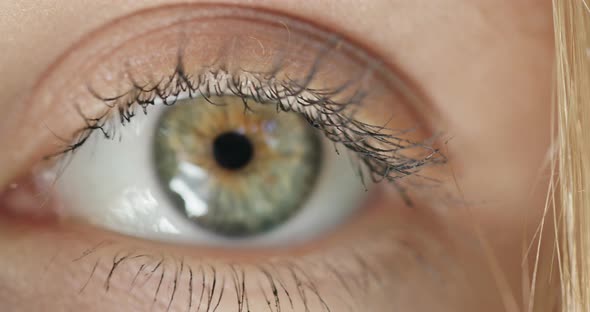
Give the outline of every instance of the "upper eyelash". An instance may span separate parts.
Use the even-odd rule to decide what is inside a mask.
[[[242,98],[245,110],[249,110],[248,101],[252,100],[265,104],[276,105],[277,111],[293,111],[307,120],[310,125],[319,130],[332,142],[344,145],[367,170],[370,178],[373,182],[388,181],[394,183],[408,204],[412,205],[403,188],[397,181],[401,178],[417,174],[426,165],[446,163],[446,157],[428,141],[418,142],[398,137],[412,129],[398,130],[398,134],[382,133],[387,125],[373,125],[354,119],[355,110],[348,112],[352,106],[361,106],[367,91],[358,88],[345,100],[335,100],[334,97],[346,91],[354,84],[354,79],[332,90],[313,89],[308,86],[314,79],[321,60],[330,50],[321,51],[308,72],[301,81],[290,79],[277,80],[275,75],[281,71],[280,62],[272,72],[259,73],[243,70],[239,73],[230,74],[223,66],[204,68],[196,76],[185,72],[182,49],[179,49],[176,66],[171,74],[156,81],[140,84],[128,73],[130,88],[118,95],[107,97],[100,94],[88,84],[88,91],[109,108],[101,116],[90,117],[85,115],[80,108],[76,107],[87,124],[74,134],[75,140],[60,152],[49,157],[72,153],[82,146],[95,131],[100,131],[106,139],[115,139],[117,126],[113,123],[114,115],[118,115],[118,122],[123,125],[130,122],[136,114],[136,110],[139,106],[144,114],[148,114],[148,107],[160,103],[169,106],[174,105],[184,92],[190,98],[201,96],[213,105],[218,105],[210,100],[211,96],[233,95]],[[407,157],[399,152],[414,148],[422,149],[425,156],[417,158]],[[363,184],[365,184],[365,171],[360,164],[357,169]]]

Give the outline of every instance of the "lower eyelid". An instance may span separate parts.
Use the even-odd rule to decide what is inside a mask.
[[[236,258],[240,251],[219,253],[196,248],[172,247],[165,244],[152,243],[111,234],[78,225],[32,226],[10,231],[14,226],[2,225],[3,233],[0,240],[20,240],[0,263],[9,267],[16,262],[23,281],[39,280],[39,287],[47,287],[48,283],[61,286],[52,291],[71,300],[82,302],[104,298],[105,303],[126,302],[143,308],[155,305],[165,310],[175,292],[172,307],[186,309],[190,299],[188,295],[192,290],[194,306],[198,304],[201,290],[211,295],[215,276],[215,294],[211,300],[217,302],[222,288],[224,293],[219,311],[237,307],[243,286],[251,308],[256,305],[265,310],[267,300],[274,304],[273,281],[277,290],[281,307],[288,310],[292,300],[296,311],[304,310],[303,296],[313,311],[323,311],[324,303],[335,311],[340,311],[339,307],[355,307],[375,301],[389,289],[400,287],[409,276],[405,273],[412,267],[420,266],[416,260],[422,250],[419,227],[403,226],[403,217],[379,208],[358,223],[324,242],[325,248],[303,247],[298,251],[261,252]],[[19,284],[0,282],[3,285],[12,285],[14,293],[19,293]],[[11,278],[0,273],[0,280]],[[204,296],[202,305],[207,303],[209,296]],[[242,284],[242,274],[246,275],[246,282]],[[192,270],[193,284],[189,285]],[[5,242],[0,245],[12,246]]]

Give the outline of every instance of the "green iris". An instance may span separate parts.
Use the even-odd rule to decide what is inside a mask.
[[[277,112],[274,106],[248,102],[249,110],[245,110],[242,99],[233,95],[208,99],[215,105],[202,98],[185,100],[168,109],[160,119],[154,139],[154,158],[157,175],[172,201],[187,217],[201,227],[220,235],[235,237],[251,236],[268,231],[284,223],[303,207],[315,185],[320,168],[322,155],[321,141],[316,132],[304,119],[294,113]]]

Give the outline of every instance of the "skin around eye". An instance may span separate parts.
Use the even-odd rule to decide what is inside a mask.
[[[331,140],[347,147],[366,169],[366,179],[395,181],[397,189],[410,205],[407,185],[436,184],[437,170],[429,170],[430,165],[443,164],[446,159],[433,144],[434,140],[426,124],[416,117],[413,104],[422,104],[420,96],[403,77],[363,50],[340,36],[294,19],[249,9],[220,6],[187,9],[183,6],[172,6],[162,10],[152,10],[127,17],[93,34],[94,40],[85,41],[63,57],[39,84],[37,92],[30,97],[37,109],[26,112],[27,122],[43,117],[45,132],[29,140],[36,151],[26,154],[32,161],[43,156],[62,156],[76,151],[92,133],[102,133],[106,139],[124,139],[115,132],[121,124],[130,123],[137,114],[148,111],[158,98],[167,105],[173,104],[182,92],[190,97],[233,94],[259,101],[274,102],[278,110],[293,111],[303,116]],[[139,27],[152,18],[159,22]],[[85,54],[89,57],[76,57]]]
[[[441,196],[430,187],[409,188],[410,198],[433,197],[425,207],[419,200],[408,210],[397,193],[379,189],[371,195],[364,214],[326,236],[299,247],[238,253],[214,248],[181,246],[135,239],[90,226],[83,219],[64,222],[0,215],[0,305],[16,311],[196,311],[240,311],[278,311],[273,285],[282,311],[325,311],[320,296],[332,311],[528,311],[533,300],[544,301],[533,310],[555,310],[543,299],[556,298],[557,290],[529,287],[536,252],[543,247],[535,281],[543,287],[560,279],[543,271],[553,269],[551,237],[544,234],[542,244],[534,239],[547,190],[544,162],[548,151],[553,39],[550,1],[481,1],[447,0],[336,1],[262,0],[249,2],[261,14],[287,12],[331,27],[330,34],[343,32],[402,67],[383,66],[401,77],[405,71],[421,84],[416,89],[409,79],[400,79],[410,90],[422,89],[432,101],[409,97],[407,106],[422,112],[419,104],[432,103],[433,116],[411,113],[405,129],[414,127],[422,117],[434,123],[432,134],[443,129],[451,138],[442,146],[452,163],[441,177],[458,196]],[[45,196],[28,196],[46,193],[16,176],[25,174],[46,155],[62,151],[78,139],[70,136],[86,126],[86,120],[105,112],[105,102],[89,94],[88,85],[102,97],[121,95],[133,82],[121,72],[130,71],[137,82],[148,82],[173,73],[182,41],[155,35],[151,43],[144,32],[158,29],[195,8],[210,9],[197,0],[179,10],[168,10],[167,0],[125,1],[21,1],[0,4],[0,27],[3,31],[0,88],[6,100],[0,103],[0,186],[22,192],[21,207],[41,213],[54,206]],[[394,112],[398,117],[402,97],[387,95],[393,101],[374,101],[364,109],[369,115],[364,120],[380,124]],[[137,55],[157,54],[168,56],[144,62],[149,68],[125,63]],[[424,176],[441,178],[437,166],[420,170]],[[72,42],[84,37],[67,55],[54,59]],[[353,62],[344,63],[333,71],[344,76]],[[138,52],[122,48],[135,38]],[[430,136],[410,132],[418,142]],[[99,31],[85,34],[89,29],[107,22]],[[100,64],[105,65],[104,75],[96,74]],[[326,33],[314,25],[313,35]],[[124,16],[118,21],[107,21],[112,16]],[[153,9],[124,15],[149,6]],[[39,73],[55,60],[43,76]],[[187,65],[192,61],[182,54]]]
[[[325,311],[342,309],[357,310],[365,304],[387,300],[386,290],[401,285],[386,277],[392,275],[388,263],[409,261],[415,255],[402,243],[399,248],[382,248],[401,227],[391,228],[385,217],[391,213],[374,207],[386,204],[407,207],[406,180],[415,186],[435,181],[417,173],[430,164],[443,164],[445,159],[433,145],[427,126],[419,121],[412,107],[421,100],[410,84],[375,58],[346,39],[293,18],[245,8],[176,6],[130,16],[100,30],[63,57],[40,83],[34,96],[37,111],[28,111],[30,115],[44,114],[51,139],[37,138],[38,146],[31,158],[50,155],[59,170],[67,170],[68,157],[76,157],[76,152],[93,134],[125,142],[117,127],[132,125],[137,114],[149,111],[154,105],[173,105],[185,94],[210,100],[215,97],[236,96],[264,103],[273,102],[276,109],[301,116],[328,139],[337,143],[363,166],[360,173],[367,179],[383,180],[380,187],[369,194],[366,211],[331,234],[297,247],[243,250],[178,247],[140,241],[92,227],[82,220],[62,220],[61,224],[73,224],[75,233],[99,240],[96,245],[69,260],[86,269],[86,281],[75,286],[92,296],[103,289],[107,293],[124,288],[137,289],[133,296],[143,296],[146,291],[152,293],[149,300],[138,302],[137,307],[154,304],[171,307],[192,306],[193,300],[222,310],[239,308],[246,304],[259,309],[273,305],[277,309]],[[18,213],[19,205],[11,205],[15,196],[7,195],[4,206]],[[410,235],[408,239],[418,245],[424,243],[421,238]],[[52,204],[61,200],[57,197],[47,201]],[[63,145],[62,138],[73,142]],[[68,211],[67,200],[62,210]]]

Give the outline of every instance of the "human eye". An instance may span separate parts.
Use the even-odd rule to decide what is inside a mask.
[[[346,37],[294,17],[241,7],[180,5],[139,12],[105,26],[72,49],[41,80],[29,102],[36,107],[28,113],[28,121],[41,116],[47,131],[38,135],[36,149],[30,153],[31,162],[37,163],[33,172],[3,196],[7,211],[17,216],[24,211],[16,198],[36,197],[38,212],[58,218],[60,223],[70,224],[97,244],[73,257],[74,264],[85,263],[88,273],[79,284],[85,295],[127,286],[138,294],[150,291],[152,298],[139,304],[159,304],[166,309],[204,305],[223,311],[251,305],[259,309],[307,311],[356,310],[365,302],[383,297],[360,288],[387,288],[393,285],[370,286],[392,272],[387,263],[404,252],[383,247],[398,228],[388,218],[434,192],[445,156],[439,151],[439,139],[421,115],[426,101],[404,74]]]

